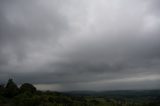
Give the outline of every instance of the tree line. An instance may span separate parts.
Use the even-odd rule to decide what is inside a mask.
[[[17,85],[12,79],[9,79],[7,83],[8,84],[0,84],[0,106],[160,106],[160,95],[144,96],[138,97],[140,96],[123,96],[119,95],[107,96],[90,96],[84,95],[86,96],[81,95],[77,96],[69,94],[56,92],[50,91],[40,91],[36,89],[33,85],[29,83],[26,83],[22,84],[19,88]]]
[[[27,83],[22,84],[19,89],[18,87],[14,81],[12,80],[14,79],[9,79],[6,85],[2,84],[0,86],[0,94],[5,97],[10,98],[11,98],[18,95],[19,94],[21,94],[25,92],[33,93],[36,92],[36,88],[31,84]]]

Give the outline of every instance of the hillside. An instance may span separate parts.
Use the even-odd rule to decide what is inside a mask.
[[[63,92],[43,91],[38,91],[32,84],[26,83],[23,84],[19,87],[14,83],[12,79],[9,79],[8,83],[5,85],[0,85],[0,106],[160,106],[160,90],[134,90],[114,91],[105,91],[101,92],[89,91],[77,91],[67,92]]]

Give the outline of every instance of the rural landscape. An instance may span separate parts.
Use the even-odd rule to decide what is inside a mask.
[[[160,106],[160,0],[0,0],[0,106]]]
[[[42,91],[36,90],[36,89],[32,84],[26,83],[22,84],[19,89],[16,84],[17,83],[14,83],[12,79],[9,79],[7,84],[5,85],[7,86],[1,85],[0,86],[0,106],[160,106],[160,90],[140,90],[112,91],[105,91],[101,92],[91,91],[76,91],[64,92],[46,91]]]

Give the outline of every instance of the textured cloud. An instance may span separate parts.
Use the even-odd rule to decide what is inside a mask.
[[[20,84],[23,82],[27,82],[34,83],[39,89],[70,90],[86,90],[125,89],[141,89],[148,88],[146,89],[160,88],[159,78],[160,76],[160,33],[159,29],[160,25],[159,2],[158,0],[130,0],[132,1],[124,0],[123,1],[117,0],[80,0],[82,1],[76,0],[44,0],[27,1],[19,0],[2,0],[0,3],[0,79],[2,83],[10,77],[15,79]]]

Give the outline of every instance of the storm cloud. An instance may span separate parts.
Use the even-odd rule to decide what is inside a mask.
[[[42,0],[1,0],[0,3],[0,83],[4,83],[8,78],[12,78],[19,84],[26,82],[32,83],[40,89],[61,90],[100,90],[133,89],[156,89],[160,88],[160,13],[160,4],[159,0],[97,0]]]

